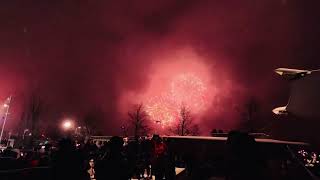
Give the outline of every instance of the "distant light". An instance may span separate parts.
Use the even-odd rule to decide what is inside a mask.
[[[73,122],[70,120],[65,120],[62,125],[62,126],[65,130],[69,130],[70,129],[73,127]]]
[[[9,105],[7,104],[2,105],[5,107],[9,107]]]
[[[280,75],[283,75],[284,73],[284,72],[276,70],[275,71],[276,73]]]
[[[288,113],[286,109],[286,106],[282,107],[279,107],[272,110],[273,113],[277,115],[287,115]]]
[[[303,73],[304,74],[311,74],[312,71],[306,70],[295,69],[283,68],[279,68],[275,69],[275,72],[280,75],[294,75]]]
[[[314,71],[306,70],[293,69],[285,68],[278,68],[274,70],[275,72],[281,76],[283,76],[283,77],[291,80],[298,79],[307,75],[311,74]]]
[[[65,128],[70,128],[71,126],[71,122],[65,122],[64,125]]]

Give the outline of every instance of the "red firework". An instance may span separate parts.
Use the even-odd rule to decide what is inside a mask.
[[[150,117],[150,119],[156,123],[160,123],[163,126],[167,126],[169,125],[176,119],[175,106],[167,95],[160,95],[162,96],[158,96],[151,98],[150,99],[147,103],[145,107],[146,107],[146,111],[147,113]]]
[[[173,78],[169,85],[169,92],[163,92],[161,95],[150,98],[146,103],[146,111],[150,117],[152,121],[161,123],[162,126],[171,126],[176,119],[178,118],[180,110],[181,105],[183,104],[190,109],[193,113],[197,113],[203,110],[206,104],[206,100],[207,88],[202,80],[196,76],[192,74],[180,74]]]
[[[192,74],[182,74],[177,76],[172,80],[171,85],[171,96],[172,100],[180,107],[182,103],[195,113],[199,112],[203,110],[206,104],[206,100],[207,88],[202,80],[198,77]]]

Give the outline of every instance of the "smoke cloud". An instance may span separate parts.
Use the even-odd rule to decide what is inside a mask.
[[[13,1],[1,1],[0,9],[0,96],[3,100],[12,93],[14,97],[10,118],[9,127],[13,129],[18,125],[24,101],[30,93],[35,92],[41,96],[46,103],[47,110],[42,117],[48,126],[58,123],[63,116],[70,116],[80,119],[94,107],[98,106],[104,110],[105,120],[101,122],[106,134],[116,134],[121,131],[120,126],[125,121],[126,113],[132,104],[146,101],[161,92],[168,79],[181,72],[197,74],[204,82],[209,89],[206,109],[197,115],[197,120],[204,135],[214,127],[226,129],[237,127],[241,118],[241,108],[248,97],[256,97],[262,105],[261,118],[269,119],[273,107],[286,102],[288,86],[272,72],[276,67],[309,68],[317,68],[318,62],[319,34],[320,26],[318,22],[319,12],[316,8],[319,3],[315,1],[305,2],[298,1],[272,0],[255,1],[251,0],[241,1],[193,1],[189,0],[141,1],[82,1],[31,1],[27,2]]]

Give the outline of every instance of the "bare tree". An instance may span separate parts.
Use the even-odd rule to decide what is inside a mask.
[[[199,133],[199,129],[198,125],[194,124],[193,122],[193,118],[192,118],[190,110],[184,105],[182,105],[180,109],[180,114],[179,120],[177,124],[175,130],[174,128],[174,133],[181,136],[190,135],[198,135]]]
[[[84,132],[85,134],[90,135],[102,133],[100,132],[104,130],[100,126],[104,119],[105,115],[105,114],[102,108],[98,106],[94,106],[88,111],[84,117],[83,121],[82,122],[84,126],[84,130],[87,132]]]
[[[136,105],[134,109],[133,110],[128,112],[128,113],[130,124],[133,127],[135,139],[136,138],[140,137],[138,136],[146,135],[150,130],[150,129],[148,125],[148,116],[146,112],[144,111],[143,104],[141,103],[137,105]]]
[[[40,119],[44,106],[44,103],[40,96],[34,93],[34,94],[31,95],[29,103],[29,111],[28,118],[31,122],[31,131],[34,136],[38,136],[39,135],[39,131]]]
[[[24,124],[25,129],[29,129],[30,133],[31,132],[33,137],[35,137],[39,135],[39,131],[41,122],[40,123],[42,112],[43,114],[44,106],[44,102],[40,95],[34,92],[26,99],[26,102],[21,114],[21,121],[25,123]]]
[[[259,110],[259,104],[256,98],[252,97],[251,97],[245,102],[244,106],[244,110],[242,114],[242,116],[244,120],[244,129],[246,129],[250,132],[252,132],[256,130],[257,122],[257,117]]]
[[[193,136],[198,136],[200,134],[200,130],[198,125],[197,124],[193,124],[191,127],[189,132],[187,133]]]

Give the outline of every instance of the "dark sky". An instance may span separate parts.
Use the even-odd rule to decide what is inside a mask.
[[[235,104],[241,107],[244,97],[256,96],[263,105],[262,116],[266,118],[271,116],[271,109],[287,102],[288,84],[272,71],[278,67],[301,68],[319,68],[320,19],[319,1],[315,0],[304,1],[298,0],[244,0],[240,1],[202,0],[165,0],[153,1],[147,0],[133,1],[129,0],[99,1],[81,0],[59,1],[29,0],[31,1],[1,0],[0,5],[0,98],[4,99],[11,94],[15,95],[9,125],[12,129],[18,125],[22,103],[33,91],[41,96],[46,103],[47,111],[42,118],[47,124],[58,122],[63,116],[72,116],[79,120],[94,107],[99,106],[105,113],[103,124],[107,133],[114,134],[121,130],[117,128],[124,117],[120,115],[124,110],[118,107],[122,96],[130,92],[143,94],[151,81],[152,72],[151,66],[171,61],[170,56],[175,57],[178,51],[188,49],[198,56],[201,62],[211,67],[210,76],[219,80],[213,85],[217,87],[222,86],[229,88],[228,95],[222,97],[214,106],[222,109],[213,114],[208,111],[201,121],[202,129],[208,130],[212,127],[232,128],[235,124],[234,120],[236,112],[227,110]],[[215,118],[222,120],[211,120]]]

